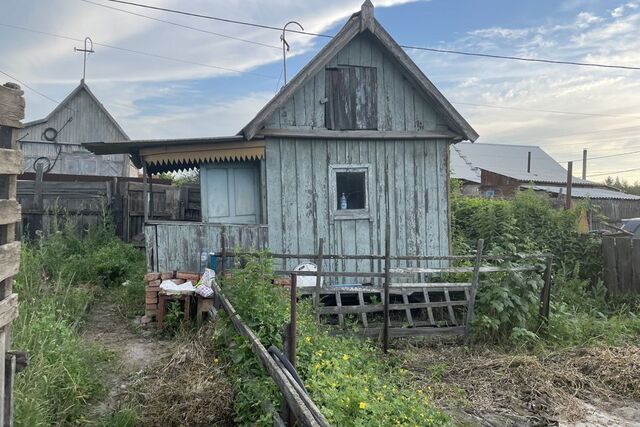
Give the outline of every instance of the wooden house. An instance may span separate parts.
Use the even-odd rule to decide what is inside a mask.
[[[137,166],[143,167],[148,174],[198,167],[201,173],[202,223],[148,222],[146,229],[149,268],[155,270],[197,269],[200,249],[217,250],[223,228],[231,245],[267,247],[278,253],[306,254],[315,253],[320,237],[325,241],[325,253],[344,254],[380,254],[384,252],[385,223],[390,222],[392,253],[400,255],[447,255],[450,249],[449,145],[462,140],[474,140],[479,136],[445,98],[375,18],[373,5],[367,0],[338,33],[236,136],[198,139],[135,141],[117,144],[106,143],[86,144],[87,148],[97,154],[129,153]],[[364,262],[350,268],[367,268]]]
[[[128,141],[129,137],[104,106],[95,96],[83,79],[78,86],[45,118],[26,123],[19,133],[18,138],[24,157],[24,173],[35,172],[35,163],[41,163],[45,171],[52,174],[137,177],[137,171],[126,154],[115,154],[104,156],[97,156],[82,147],[82,143],[102,141]]]

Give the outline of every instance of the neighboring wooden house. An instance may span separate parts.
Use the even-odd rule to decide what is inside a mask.
[[[147,239],[150,270],[197,269],[200,249],[218,250],[221,230],[225,229],[231,244],[267,246],[274,252],[298,254],[316,252],[320,237],[325,241],[325,253],[346,254],[384,254],[385,223],[390,222],[392,253],[402,255],[447,255],[450,249],[449,148],[452,143],[463,140],[475,140],[478,135],[375,19],[373,5],[367,0],[339,32],[235,137],[86,144],[96,154],[130,153],[135,163],[150,174],[199,167],[201,172],[202,224],[147,223]],[[355,268],[371,268],[367,260]]]
[[[35,172],[35,163],[42,163],[45,172],[56,174],[114,176],[137,176],[137,171],[133,166],[127,155],[119,154],[104,156],[96,156],[82,147],[82,143],[101,141],[129,141],[128,136],[107,110],[98,100],[83,80],[48,116],[42,119],[26,123],[20,131],[18,138],[24,157],[24,172]]]
[[[480,195],[486,197],[498,197],[511,198],[518,192],[529,188],[549,194],[552,198],[565,200],[567,181],[567,170],[558,163],[538,146],[475,143],[477,144],[459,143],[451,146],[451,156],[452,178],[461,179],[463,183],[463,192],[468,195]],[[572,200],[576,202],[589,200],[592,205],[599,207],[601,212],[613,222],[618,222],[622,219],[640,216],[640,196],[628,194],[603,184],[572,177]],[[598,225],[596,221],[592,221],[592,225]]]

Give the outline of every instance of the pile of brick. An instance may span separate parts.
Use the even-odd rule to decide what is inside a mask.
[[[156,316],[158,308],[158,294],[160,289],[160,285],[163,280],[171,280],[177,284],[182,284],[189,281],[193,282],[194,287],[200,279],[200,274],[189,272],[179,272],[173,271],[171,272],[164,272],[160,273],[156,272],[147,273],[144,277],[144,279],[147,283],[145,299],[146,304],[145,309],[145,319],[148,323]]]

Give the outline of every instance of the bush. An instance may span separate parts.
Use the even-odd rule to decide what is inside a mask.
[[[381,425],[446,425],[450,422],[446,416],[434,409],[427,390],[412,390],[407,375],[394,357],[385,357],[371,342],[349,337],[331,337],[326,329],[315,322],[309,300],[298,305],[298,371],[313,399],[331,424],[361,426]],[[289,318],[289,302],[287,290],[270,285],[273,276],[268,258],[263,255],[248,261],[243,269],[234,270],[232,278],[224,287],[226,294],[245,323],[252,328],[265,346],[275,345],[282,348],[282,331]],[[230,363],[230,377],[234,378],[236,422],[245,425],[272,425],[271,411],[278,407],[279,394],[272,380],[268,377],[251,351],[246,340],[235,333],[228,324],[215,336]]]

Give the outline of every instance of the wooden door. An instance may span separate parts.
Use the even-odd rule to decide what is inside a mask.
[[[260,220],[260,214],[259,169],[257,165],[252,163],[235,163],[231,164],[220,164],[203,166],[201,179],[202,203],[202,217],[205,222],[216,223],[258,224]]]

